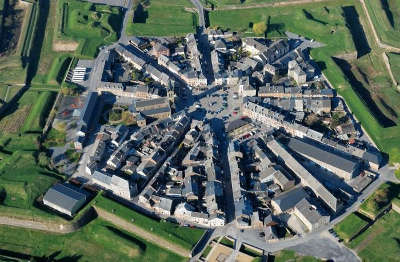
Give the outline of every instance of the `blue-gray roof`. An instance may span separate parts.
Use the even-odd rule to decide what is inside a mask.
[[[67,186],[63,184],[56,184],[48,190],[43,199],[55,205],[72,212],[77,204],[82,200],[86,200],[86,196],[85,194],[78,191],[80,189],[74,189],[74,187],[69,185]]]
[[[93,111],[96,105],[98,94],[97,96],[97,92],[89,92],[88,96],[86,99],[84,106],[81,110],[80,119],[84,124],[88,126],[90,123],[90,119],[92,116]]]

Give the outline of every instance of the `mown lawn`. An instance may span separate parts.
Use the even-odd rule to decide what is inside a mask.
[[[41,132],[45,124],[46,119],[53,104],[54,100],[57,94],[53,92],[40,92],[35,100],[35,102],[30,111],[28,115],[22,128],[23,132]]]
[[[363,219],[359,216],[354,213],[352,213],[334,227],[334,230],[338,233],[341,238],[347,241],[369,223]]]
[[[400,184],[396,184],[391,182],[387,182],[383,184],[360,206],[360,211],[368,215],[372,218],[376,216],[388,206],[394,198],[399,198],[400,194]]]
[[[100,219],[96,219],[78,231],[73,233],[63,235],[11,227],[0,226],[0,244],[3,249],[19,252],[39,257],[46,257],[53,256],[52,259],[59,259],[63,261],[140,261],[179,262],[185,260],[176,254],[155,245],[133,234],[124,231]]]
[[[271,38],[283,36],[285,31],[290,31],[326,44],[325,47],[311,50],[311,54],[314,60],[318,62],[325,75],[337,90],[339,95],[343,96],[354,114],[367,132],[382,151],[388,154],[391,162],[400,162],[400,150],[398,146],[400,142],[400,122],[397,115],[396,125],[385,129],[372,114],[367,103],[357,94],[340,68],[331,57],[355,52],[355,45],[350,31],[343,16],[343,6],[354,6],[358,14],[371,50],[371,56],[359,60],[359,66],[368,69],[365,74],[369,75],[371,67],[374,74],[370,75],[373,80],[373,86],[367,86],[368,90],[374,95],[377,91],[379,96],[373,97],[379,108],[383,107],[379,97],[390,100],[385,102],[392,108],[398,107],[399,96],[391,86],[381,88],[382,84],[387,85],[387,73],[375,54],[381,52],[373,39],[371,29],[367,26],[367,20],[359,1],[355,0],[348,1],[338,0],[329,2],[269,8],[258,8],[235,10],[217,10],[209,13],[211,27],[220,27],[240,32],[244,36],[253,36],[251,25],[260,21],[268,21],[267,37]],[[306,13],[310,14],[307,19]],[[395,113],[399,115],[400,111]]]
[[[400,83],[400,54],[392,53],[390,53],[386,54],[388,55],[389,61],[393,75],[398,83]]]
[[[309,256],[302,256],[298,254],[294,251],[288,250],[281,250],[276,256],[275,254],[274,261],[277,262],[285,262],[289,261],[304,262],[316,262],[323,261],[316,258]]]
[[[107,211],[110,212],[114,211],[114,215],[116,215],[126,220],[131,222],[138,226],[186,249],[190,251],[195,244],[196,244],[203,234],[205,230],[194,228],[182,227],[176,224],[156,220],[139,213],[133,210],[105,197],[99,197],[94,205]]]
[[[379,37],[381,41],[396,47],[400,47],[400,0],[365,0],[366,5],[372,21]]]
[[[388,261],[398,261],[400,252],[399,238],[400,234],[400,214],[399,214],[392,210],[377,221],[362,234],[346,245],[355,250],[362,260],[367,262]]]
[[[170,1],[166,0],[155,0],[150,2],[150,4],[147,8],[140,4],[137,5],[128,25],[126,31],[128,35],[151,36],[182,36],[188,33],[194,32],[198,22],[197,14],[185,11],[185,7],[193,8],[192,4],[187,0]]]

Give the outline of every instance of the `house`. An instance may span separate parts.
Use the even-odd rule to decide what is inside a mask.
[[[156,57],[158,57],[162,55],[166,56],[170,56],[170,49],[164,45],[158,42],[154,44],[152,50],[151,48],[150,54]]]
[[[311,202],[306,198],[304,198],[295,205],[293,213],[304,223],[309,231],[312,231],[317,229],[329,223],[330,219],[329,215],[325,214],[322,210],[318,209],[316,205],[311,204]]]
[[[295,138],[291,138],[287,146],[293,151],[298,153],[312,161],[324,168],[341,177],[348,181],[358,175],[360,171],[360,162],[340,155],[329,151],[325,149],[322,146],[315,143],[312,144]]]
[[[242,46],[244,50],[249,52],[253,55],[257,55],[268,50],[267,46],[258,41],[257,39],[253,38],[245,38],[243,39],[242,40]]]
[[[297,60],[293,60],[289,62],[288,67],[288,76],[294,79],[298,85],[302,85],[302,84],[306,83],[307,79],[307,75],[306,74],[301,68],[296,61]]]
[[[114,194],[121,197],[129,200],[132,196],[131,195],[131,188],[129,182],[129,181],[115,175],[109,176],[98,171],[95,171],[92,177],[92,182],[97,185],[107,190],[109,190]],[[134,195],[136,190],[132,190]]]
[[[68,184],[62,184],[58,183],[51,187],[46,193],[43,198],[43,203],[48,206],[62,213],[72,217],[86,202],[86,195],[73,186]]]
[[[285,192],[284,192],[275,197],[271,200],[271,204],[274,210],[274,214],[279,214],[285,212],[292,209],[304,198],[308,196],[305,190],[301,187],[297,187],[289,191]]]
[[[155,203],[153,207],[156,213],[158,213],[165,216],[171,216],[172,214],[173,200],[169,198],[163,197],[159,197],[159,201]]]
[[[228,132],[229,137],[238,137],[252,130],[253,128],[253,126],[251,124],[251,120],[248,118],[239,118],[228,123],[226,130],[227,134]]]

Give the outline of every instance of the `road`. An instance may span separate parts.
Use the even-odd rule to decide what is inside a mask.
[[[199,17],[199,27],[206,28],[205,20],[204,15],[204,9],[202,5],[199,0],[191,0],[192,4],[195,6],[198,11]]]

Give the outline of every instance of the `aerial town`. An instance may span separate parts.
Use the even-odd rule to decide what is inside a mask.
[[[85,90],[80,97],[63,97],[53,125],[67,126],[68,134],[67,147],[54,148],[52,159],[55,166],[59,165],[76,181],[103,189],[115,197],[115,201],[124,200],[160,217],[173,219],[176,223],[207,228],[221,227],[232,222],[240,229],[265,228],[265,239],[280,239],[279,228],[285,228],[293,235],[301,235],[329,226],[330,221],[340,215],[361,196],[363,191],[377,176],[381,161],[380,152],[361,136],[362,132],[341,98],[337,96],[308,53],[310,48],[318,48],[322,44],[287,32],[287,38],[273,41],[262,38],[240,38],[233,32],[209,29],[205,45],[195,33],[182,38],[151,38],[133,37],[105,51],[100,61],[79,60],[76,65],[68,74],[69,81],[80,85]],[[44,197],[45,203],[56,210],[71,216],[86,203],[79,198],[70,200],[62,185],[55,185]],[[72,149],[80,154],[80,162],[65,164],[65,152]]]

